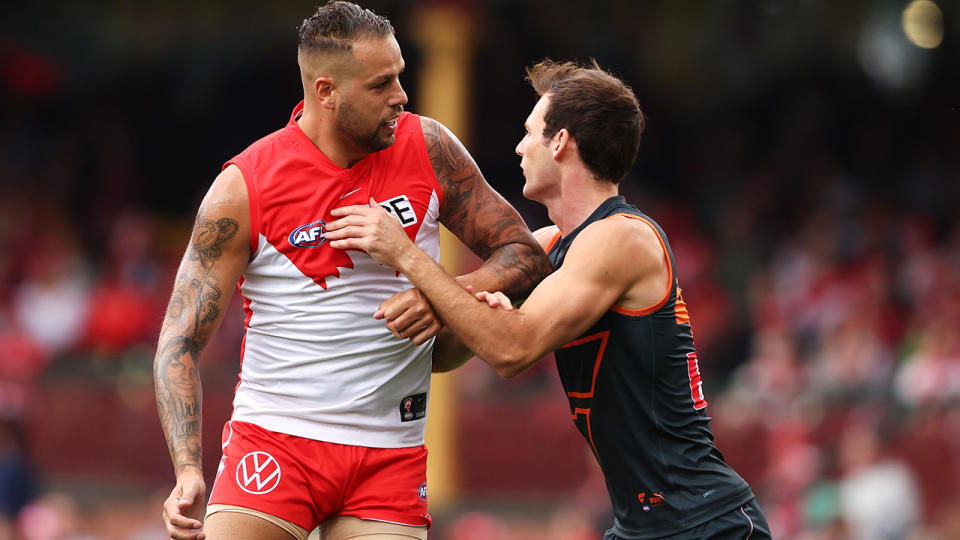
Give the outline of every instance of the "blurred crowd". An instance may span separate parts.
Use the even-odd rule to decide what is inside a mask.
[[[934,71],[928,83],[898,94],[877,87],[827,50],[789,71],[741,76],[753,83],[680,94],[628,57],[597,55],[633,82],[650,122],[638,164],[622,187],[624,195],[663,226],[676,254],[681,287],[691,313],[714,433],[725,458],[752,484],[777,539],[960,539],[960,321],[960,119],[956,71]],[[0,39],[0,139],[0,539],[162,539],[158,504],[173,480],[152,397],[152,354],[173,276],[188,238],[194,206],[221,162],[268,129],[279,127],[297,92],[295,77],[281,100],[230,94],[231,73],[202,80],[191,100],[174,94],[164,110],[149,110],[177,88],[170,71],[137,70],[130,83],[97,91],[64,84],[65,67],[31,49]],[[568,417],[551,360],[515,380],[504,381],[475,361],[457,374],[462,502],[438,517],[431,537],[440,540],[597,540],[609,521],[605,490]],[[489,120],[475,127],[470,148],[492,182],[536,228],[545,224],[541,210],[521,199],[519,169],[499,126],[519,127],[534,98],[524,86],[526,101],[480,81],[475,116]],[[204,355],[205,445],[215,448],[236,380],[241,320],[238,306]],[[269,102],[273,110],[231,116],[218,123],[219,143],[204,142],[201,128],[221,119],[203,106],[205,96]],[[477,72],[491,74],[493,59],[515,71],[518,42],[506,38]],[[577,463],[531,474],[557,454]],[[166,144],[187,153],[182,163],[158,146]],[[275,59],[258,59],[263,72],[276,74]]]

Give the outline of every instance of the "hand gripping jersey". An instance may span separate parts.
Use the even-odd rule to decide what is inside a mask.
[[[373,315],[380,303],[394,294],[413,287],[404,276],[380,264],[363,252],[332,249],[324,236],[332,208],[356,204],[367,205],[371,196],[402,223],[409,237],[436,260],[439,256],[438,217],[442,193],[430,164],[418,116],[404,112],[399,118],[394,145],[369,155],[347,170],[336,166],[314,145],[296,123],[304,104],[299,103],[285,128],[262,138],[223,166],[236,165],[242,172],[249,194],[252,258],[239,284],[246,316],[240,380],[235,397],[232,419],[249,422],[273,431],[334,443],[383,448],[409,447],[423,444],[426,409],[431,367],[432,340],[419,346],[393,336]]]
[[[620,197],[612,197],[600,205],[585,222],[567,236],[554,241],[547,254],[555,270],[561,266],[568,249],[580,231],[592,223],[617,214],[644,221],[655,230],[670,261],[670,284],[660,302],[647,310],[628,310],[614,305],[585,334],[555,351],[556,364],[569,401],[574,422],[592,449],[602,469],[613,506],[614,520],[613,534],[624,539],[658,538],[681,532],[736,508],[754,497],[747,483],[725,463],[721,454],[713,444],[689,318],[675,275],[673,255],[662,228]]]

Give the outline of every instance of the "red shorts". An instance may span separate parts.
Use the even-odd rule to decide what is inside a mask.
[[[229,421],[223,429],[223,454],[210,496],[209,504],[233,505],[261,511],[291,522],[309,531],[331,516],[344,515],[414,526],[430,526],[433,520],[427,512],[426,493],[426,447],[392,448],[371,448],[318,441],[269,431],[250,423]]]

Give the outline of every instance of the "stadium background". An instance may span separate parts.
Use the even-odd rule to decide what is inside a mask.
[[[854,1],[719,0],[715,1],[370,1],[364,5],[392,18],[405,56],[409,109],[443,120],[465,141],[490,183],[517,207],[533,229],[547,223],[542,208],[521,198],[522,177],[513,150],[535,97],[522,78],[524,67],[541,58],[596,60],[631,83],[649,120],[639,160],[621,190],[666,229],[678,258],[681,285],[690,306],[716,438],[728,461],[753,485],[777,538],[960,538],[960,227],[960,39],[960,7],[956,2]],[[310,2],[212,2],[103,2],[3,3],[0,13],[0,538],[162,539],[158,509],[174,481],[153,401],[151,366],[156,333],[196,207],[221,164],[257,138],[282,126],[301,92],[295,60],[295,27],[314,7]],[[457,373],[436,378],[431,414],[433,540],[597,539],[610,520],[602,481],[571,421],[550,361],[509,382],[474,361]],[[237,304],[203,357],[205,462],[211,474],[236,378],[241,322]],[[465,269],[472,260],[447,254],[447,265]]]

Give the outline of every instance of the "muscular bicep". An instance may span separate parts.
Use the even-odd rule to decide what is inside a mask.
[[[529,333],[545,354],[579,337],[615,305],[636,294],[637,288],[648,288],[647,282],[657,282],[664,270],[662,253],[650,248],[650,239],[638,233],[639,225],[625,221],[604,220],[589,227],[580,233],[567,252],[562,266],[542,282],[519,309],[534,326]]]
[[[610,281],[598,267],[586,267],[579,270],[567,260],[563,266],[545,279],[531,294],[520,308],[520,312],[533,326],[528,333],[531,343],[537,350],[536,357],[546,354],[575,339],[592,326],[616,301],[622,291],[622,287]]]
[[[440,209],[440,221],[477,255],[486,261],[499,252],[498,266],[511,269],[518,276],[506,276],[502,283],[483,284],[484,288],[501,289],[524,293],[549,272],[549,266],[542,251],[516,210],[486,182],[475,162],[457,138],[438,122],[422,116],[421,121],[429,158],[443,193],[443,202]]]
[[[250,256],[249,237],[249,214],[245,185],[238,169],[230,167],[217,177],[200,206],[186,251],[179,267],[161,334],[170,337],[180,336],[193,347],[201,347],[220,321],[235,286]]]

